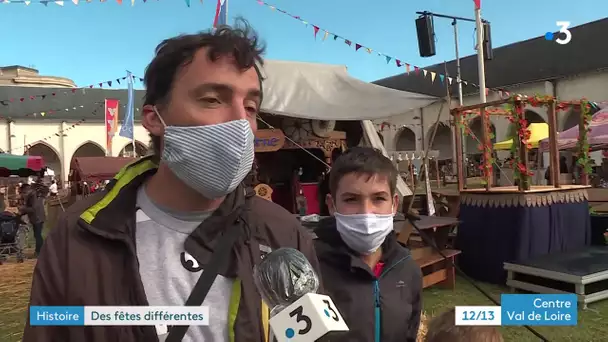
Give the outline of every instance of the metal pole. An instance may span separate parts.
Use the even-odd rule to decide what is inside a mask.
[[[225,25],[228,25],[228,1],[230,0],[225,0],[225,16],[224,21]]]
[[[463,93],[461,75],[461,69],[459,52],[458,29],[457,24],[457,20],[453,18],[452,24],[454,28],[455,50],[455,57],[457,69],[456,77],[458,89],[458,94],[459,106],[462,107],[463,105]],[[462,145],[462,160],[465,164],[463,168],[462,167],[463,173],[462,178],[464,181],[463,187],[466,189],[467,170],[467,159],[466,136],[464,136],[459,127],[457,122],[455,122],[455,134],[460,134],[462,137],[461,141]],[[454,137],[454,147],[457,140]]]
[[[486,99],[485,69],[484,64],[484,53],[483,49],[484,31],[482,23],[481,14],[480,8],[476,8],[475,12],[477,35],[477,41],[478,63],[479,85],[480,95],[480,99],[481,103],[487,102]]]

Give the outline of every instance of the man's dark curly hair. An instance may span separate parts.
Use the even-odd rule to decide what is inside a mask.
[[[196,53],[202,48],[208,48],[207,54],[211,61],[216,61],[223,56],[230,56],[234,58],[234,63],[243,71],[255,66],[260,78],[260,86],[262,79],[256,64],[263,65],[262,56],[266,47],[261,43],[256,33],[244,19],[237,19],[235,27],[225,26],[220,27],[215,30],[206,31],[195,34],[183,35],[164,40],[156,47],[155,56],[146,69],[144,79],[146,90],[144,105],[164,105],[168,102],[175,77],[179,70],[191,63]],[[160,156],[160,137],[151,134],[151,146],[157,161]]]

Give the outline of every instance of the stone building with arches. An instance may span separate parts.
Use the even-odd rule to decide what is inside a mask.
[[[37,155],[43,157],[47,166],[55,172],[57,178],[65,182],[68,178],[71,161],[78,157],[113,156],[140,156],[146,154],[150,140],[147,132],[139,123],[139,110],[142,105],[143,91],[137,90],[135,96],[135,124],[134,131],[135,145],[131,140],[117,135],[121,127],[119,123],[116,136],[112,140],[111,150],[106,145],[106,138],[104,110],[104,99],[119,99],[119,120],[121,124],[126,114],[127,91],[93,88],[76,88],[66,80],[63,88],[56,83],[54,87],[29,85],[25,86],[6,85],[0,87],[0,141],[0,153]]]
[[[487,101],[499,100],[507,91],[511,94],[544,95],[553,96],[562,101],[579,100],[583,98],[597,102],[608,102],[608,61],[605,57],[606,47],[595,44],[597,37],[608,31],[608,19],[604,19],[571,28],[574,39],[566,46],[546,41],[543,36],[493,49],[495,57],[485,65],[487,87],[493,89],[502,88],[503,92],[489,91]],[[379,126],[384,122],[389,123],[380,133],[384,137],[385,147],[390,151],[410,150],[414,145],[417,151],[421,151],[428,146],[438,114],[439,126],[431,149],[440,151],[440,158],[453,158],[454,154],[453,137],[448,104],[436,103],[424,108],[399,116],[376,121]],[[431,82],[429,75],[425,78],[413,72],[392,76],[373,83],[394,89],[446,98],[446,85],[440,82],[438,78]],[[471,55],[461,59],[461,67],[462,79],[471,82],[463,85],[464,101],[465,106],[479,103],[479,89],[469,83],[478,82],[477,55]],[[503,141],[509,138],[510,123],[505,117],[491,116],[492,128],[495,134],[494,141]],[[580,115],[576,110],[570,110],[558,113],[558,130],[562,131],[578,125]],[[529,123],[549,121],[545,109],[526,106],[525,115]],[[458,102],[454,95],[458,92],[456,80],[456,62],[450,60],[447,64],[448,76],[455,78],[450,88],[452,108],[456,106]],[[481,120],[477,118],[470,118],[468,125],[473,134],[481,139]],[[469,135],[466,139],[467,154],[478,153],[478,142]],[[429,72],[445,74],[445,67],[443,63],[423,68]]]

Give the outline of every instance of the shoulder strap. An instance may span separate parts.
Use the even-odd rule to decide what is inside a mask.
[[[222,263],[229,260],[231,251],[234,244],[241,233],[241,226],[236,224],[230,227],[221,237],[216,248],[211,257],[209,262],[203,270],[203,272],[196,284],[184,306],[201,306],[217,276]],[[170,330],[166,342],[181,342],[187,331],[190,326],[173,326]]]

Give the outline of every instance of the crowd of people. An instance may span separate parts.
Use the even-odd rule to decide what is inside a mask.
[[[400,204],[396,191],[397,171],[390,160],[372,148],[352,148],[336,159],[330,173],[330,192],[326,201],[331,217],[324,219],[316,230],[317,239],[303,229],[297,218],[278,205],[259,197],[242,182],[251,169],[254,158],[253,138],[257,127],[256,119],[263,97],[261,71],[263,50],[256,36],[246,25],[239,28],[222,27],[214,31],[170,38],[160,44],[145,74],[146,91],[141,121],[152,137],[154,155],[140,159],[126,168],[106,188],[73,204],[49,233],[34,270],[30,304],[39,306],[94,305],[138,306],[182,306],[190,298],[202,298],[196,305],[210,306],[211,319],[208,326],[193,326],[186,329],[183,341],[267,341],[267,316],[253,278],[253,267],[261,261],[263,253],[283,247],[297,248],[309,260],[321,279],[320,292],[330,295],[351,330],[343,335],[332,337],[331,341],[413,342],[417,340],[422,306],[422,274],[406,247],[397,241],[392,222]],[[175,338],[181,329],[146,326],[53,326],[31,326],[28,318],[23,338],[24,342],[67,341],[154,341]],[[452,311],[440,316],[429,325],[427,341],[502,341],[498,330],[490,327],[455,327]],[[230,239],[230,257],[214,264],[214,257]],[[41,220],[30,210],[33,223]],[[215,142],[221,134],[223,143]]]

